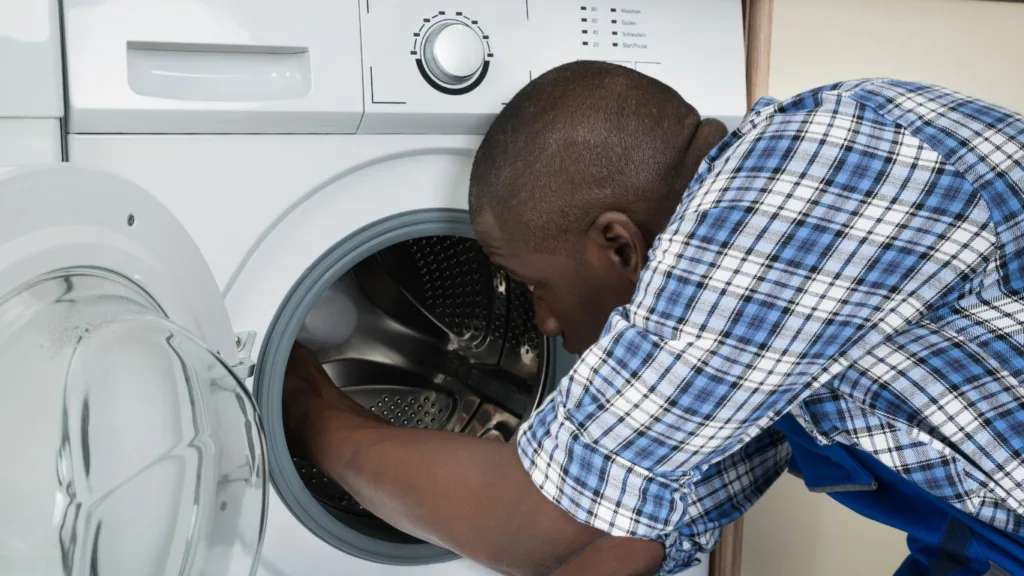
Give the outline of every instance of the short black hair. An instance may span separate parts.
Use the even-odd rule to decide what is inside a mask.
[[[469,207],[474,222],[488,212],[504,238],[513,239],[535,250],[551,253],[585,232],[603,211],[620,210],[641,223],[669,219],[696,167],[688,165],[686,152],[701,121],[700,114],[673,89],[660,81],[624,66],[596,61],[577,61],[554,68],[531,81],[510,100],[487,131],[476,154],[470,176]],[[642,230],[649,242],[662,230]]]

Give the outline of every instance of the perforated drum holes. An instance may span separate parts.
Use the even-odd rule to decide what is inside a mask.
[[[405,427],[427,429],[438,429],[443,427],[447,422],[454,404],[454,397],[434,390],[425,390],[411,387],[393,386],[364,386],[345,390],[350,397],[379,417],[393,424]]]
[[[322,502],[345,512],[362,516],[371,515],[360,504],[325,474],[308,461],[298,458],[293,458],[293,462],[300,477],[312,495]]]
[[[484,337],[492,312],[491,307],[494,298],[491,292],[491,265],[475,240],[449,236],[434,237],[410,240],[403,245],[412,257],[414,268],[401,284],[419,299],[421,304],[443,327],[461,338],[474,341]]]
[[[542,336],[536,327],[532,295],[527,287],[519,282],[512,285],[511,296],[511,301],[509,309],[509,331],[508,348],[516,350],[526,359],[535,355],[541,351],[541,340]]]

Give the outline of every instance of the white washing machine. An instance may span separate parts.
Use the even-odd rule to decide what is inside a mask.
[[[473,240],[465,207],[472,155],[486,127],[507,100],[531,78],[565,61],[599,58],[633,67],[675,87],[705,114],[735,125],[746,111],[740,2],[631,0],[630,4],[528,0],[449,5],[411,0],[296,0],[285,5],[269,0],[63,0],[67,98],[67,158],[76,165],[12,169],[0,177],[0,364],[18,363],[10,382],[35,382],[17,408],[3,409],[3,435],[32,440],[2,443],[5,461],[24,462],[24,473],[0,479],[0,516],[19,519],[0,527],[0,573],[126,573],[244,574],[257,556],[259,575],[468,576],[489,571],[386,526],[288,448],[280,416],[281,382],[289,349],[297,338],[314,347],[332,378],[356,399],[399,423],[507,438],[571,365],[571,359],[534,330],[528,293],[490,266]]]

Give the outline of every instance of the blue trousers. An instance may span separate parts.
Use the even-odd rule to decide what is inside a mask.
[[[792,415],[787,414],[774,425],[785,435],[792,449],[790,470],[802,478],[810,490],[828,492],[833,499],[864,516],[907,533],[909,554],[894,576],[987,576],[1024,575],[1024,537],[999,530],[933,496],[895,472],[864,451],[840,444],[820,447]]]

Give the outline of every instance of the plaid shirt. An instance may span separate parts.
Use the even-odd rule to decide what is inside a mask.
[[[672,574],[696,562],[695,555],[713,548],[723,527],[743,514],[786,469],[791,450],[772,424],[789,411],[822,444],[838,442],[860,448],[938,498],[1002,530],[1024,535],[1024,316],[1024,117],[940,87],[889,80],[865,80],[824,86],[785,101],[761,100],[739,128],[709,154],[665,231],[655,242],[631,303],[613,312],[599,342],[586,351],[546,404],[522,428],[517,445],[526,470],[544,494],[578,520],[612,534],[662,540],[667,548],[662,574]]]

